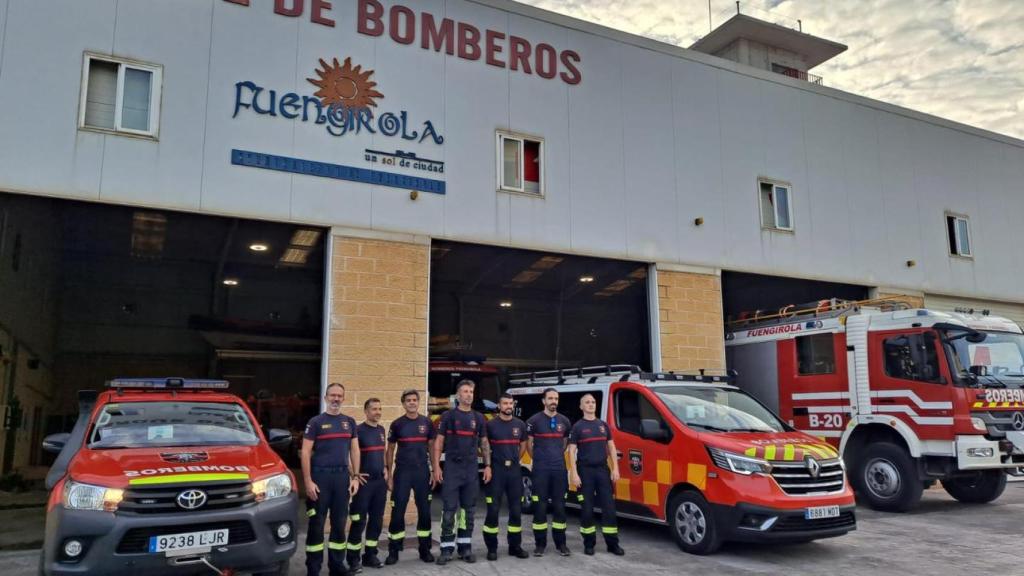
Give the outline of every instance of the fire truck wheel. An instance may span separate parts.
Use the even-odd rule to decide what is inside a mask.
[[[943,487],[947,493],[957,500],[964,503],[988,503],[997,499],[1004,491],[1007,481],[1007,475],[1001,470],[986,470],[967,477],[950,478],[941,481]]]
[[[533,494],[531,473],[529,469],[523,468],[522,471],[522,484],[523,496],[522,513],[532,515],[533,513],[533,502],[532,498]]]
[[[924,487],[917,474],[917,469],[913,460],[903,448],[888,442],[879,442],[868,445],[864,450],[853,478],[856,491],[866,499],[869,506],[877,510],[901,512],[915,508],[921,499]]]
[[[688,490],[676,495],[669,504],[668,511],[668,519],[674,540],[683,551],[694,554],[705,555],[715,552],[720,546],[722,542],[713,512],[704,497],[697,491]]]

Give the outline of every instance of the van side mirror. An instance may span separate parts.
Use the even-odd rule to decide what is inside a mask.
[[[46,436],[42,442],[42,449],[48,453],[59,454],[67,443],[70,437],[70,433],[58,433]]]
[[[648,440],[660,441],[665,440],[669,437],[668,431],[663,428],[657,420],[653,419],[641,419],[641,437]]]
[[[291,431],[283,429],[272,428],[267,430],[266,434],[268,442],[272,449],[279,451],[287,450],[291,444],[292,440]]]

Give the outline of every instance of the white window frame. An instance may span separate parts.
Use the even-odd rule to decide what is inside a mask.
[[[947,246],[952,242],[956,247],[956,252],[951,252],[950,256],[969,259],[973,259],[973,236],[971,232],[970,220],[967,215],[955,213],[945,212],[945,221],[947,233]],[[965,222],[967,233],[968,249],[966,253],[961,252],[962,246],[959,223],[961,221]],[[954,236],[951,239],[949,236],[950,232],[948,222],[950,218],[954,219],[952,232]]]
[[[496,164],[497,180],[496,184],[498,192],[505,192],[519,194],[534,198],[543,198],[545,194],[545,175],[546,171],[545,150],[544,139],[536,136],[502,130],[497,130],[496,135]],[[507,139],[518,142],[519,155],[522,160],[519,165],[519,177],[520,187],[506,186],[503,180],[504,172],[504,143]],[[526,190],[525,169],[525,143],[528,140],[539,144],[538,157],[540,161],[538,191],[534,192]]]
[[[159,131],[160,105],[162,101],[162,66],[123,58],[119,58],[101,54],[84,52],[80,96],[80,108],[78,126],[80,130],[136,136],[151,139],[158,139]],[[118,68],[114,116],[114,129],[109,129],[85,124],[86,109],[88,95],[89,73],[90,63],[95,60],[116,64]],[[150,130],[145,131],[122,127],[123,99],[125,72],[127,68],[134,69],[150,73],[152,81],[150,91],[149,122]]]
[[[787,232],[791,233],[795,231],[795,224],[793,216],[793,187],[789,182],[761,177],[757,179],[756,194],[759,219],[761,224],[762,229],[767,230]],[[776,188],[784,188],[787,192],[787,211],[788,221],[790,225],[786,227],[779,226],[779,207],[777,201],[773,202],[772,211],[773,209],[775,219],[774,226],[764,221],[764,210],[762,206],[762,195],[761,188],[764,183],[772,186],[772,193],[776,194]]]

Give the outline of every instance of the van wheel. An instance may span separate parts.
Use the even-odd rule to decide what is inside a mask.
[[[1001,470],[985,470],[969,476],[946,479],[941,481],[943,487],[950,496],[963,503],[988,503],[997,499],[1004,492],[1007,482],[1007,475]]]
[[[533,494],[531,472],[525,468],[521,468],[522,486],[522,513],[532,515],[534,503],[532,499]]]
[[[916,508],[921,498],[924,487],[918,476],[914,461],[904,449],[890,442],[880,442],[866,446],[860,458],[853,477],[856,490],[867,502],[870,507],[877,510],[903,512]]]
[[[668,507],[668,523],[672,531],[673,537],[677,544],[683,551],[694,554],[703,555],[714,553],[720,546],[722,541],[709,504],[700,493],[692,490],[687,490],[674,497]]]
[[[269,572],[262,572],[254,573],[253,576],[288,576],[290,566],[288,561],[283,561],[278,565],[277,569]]]

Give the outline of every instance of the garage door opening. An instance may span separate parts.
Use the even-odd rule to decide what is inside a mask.
[[[291,429],[297,441],[307,419],[319,411],[325,258],[322,228],[0,194],[0,345],[5,359],[13,359],[0,374],[3,401],[15,413],[15,432],[4,439],[4,469],[45,463],[37,441],[45,434],[68,430],[76,417],[75,393],[80,389],[100,389],[110,378],[167,376],[223,378],[231,382],[231,391],[247,401],[263,426]]]
[[[724,318],[728,322],[756,314],[762,315],[775,314],[788,307],[835,298],[845,300],[866,300],[869,296],[870,289],[864,286],[735,272],[723,271],[722,276]]]
[[[430,305],[430,393],[436,409],[446,408],[456,382],[466,376],[479,382],[481,400],[493,401],[504,387],[509,373],[513,372],[610,364],[633,364],[650,370],[651,359],[647,275],[647,264],[450,242],[435,242],[432,247]]]

